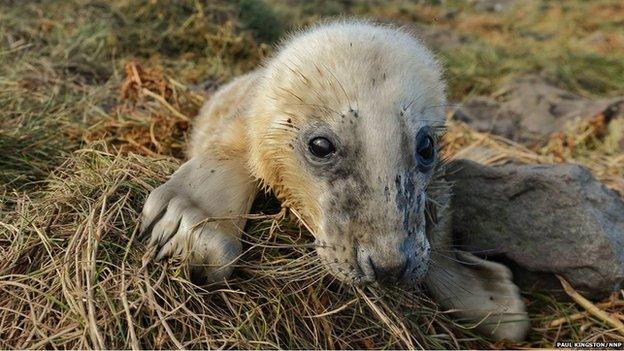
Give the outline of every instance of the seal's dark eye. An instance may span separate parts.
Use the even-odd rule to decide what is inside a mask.
[[[419,163],[419,168],[421,168],[421,171],[426,172],[431,166],[435,158],[435,146],[434,141],[428,129],[429,128],[421,130],[417,135],[416,140],[416,150],[417,156]]]
[[[335,152],[335,148],[333,144],[327,139],[323,137],[316,137],[309,142],[309,149],[311,153],[315,156],[320,158],[324,158],[329,156]]]
[[[435,151],[434,150],[433,141],[431,137],[427,135],[426,137],[422,138],[419,141],[417,148],[417,152],[419,155],[423,160],[424,161],[433,160]]]

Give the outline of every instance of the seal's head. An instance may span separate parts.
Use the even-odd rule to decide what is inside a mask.
[[[291,37],[265,66],[249,112],[254,116],[249,132],[251,143],[250,166],[283,203],[299,215],[315,236],[320,256],[335,275],[344,281],[355,283],[377,282],[384,283],[421,281],[428,269],[430,246],[425,234],[425,214],[426,190],[436,163],[436,132],[444,123],[444,89],[439,68],[432,56],[415,38],[399,29],[362,22],[339,22],[314,28]]]

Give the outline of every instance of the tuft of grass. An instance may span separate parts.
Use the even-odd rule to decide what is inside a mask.
[[[276,12],[274,8],[262,1],[246,0],[238,0],[239,12],[239,18],[246,28],[251,30],[254,34],[254,38],[262,42],[275,43],[283,36],[285,30],[289,27],[285,17],[280,17]]]
[[[622,340],[609,326],[580,310],[577,305],[538,293],[525,293],[533,328],[526,343],[492,343],[451,318],[421,293],[396,289],[352,288],[339,284],[322,268],[312,249],[310,234],[279,213],[279,207],[269,198],[259,198],[244,236],[245,252],[227,286],[198,287],[190,283],[180,261],[152,263],[145,248],[135,242],[139,212],[148,193],[167,178],[182,161],[190,121],[214,87],[252,68],[273,51],[270,45],[283,32],[326,16],[357,15],[407,25],[426,25],[452,36],[462,32],[461,45],[432,42],[447,67],[452,98],[496,91],[498,83],[524,73],[540,72],[570,89],[588,96],[624,93],[621,4],[616,1],[531,2],[528,6],[500,13],[480,10],[467,2],[357,1],[320,0],[287,3],[272,1],[75,0],[59,2],[0,1],[0,259],[0,348],[65,348],[386,348],[487,348],[552,347],[557,340],[591,341]],[[624,194],[623,126],[621,118],[608,121],[597,115],[573,122],[546,144],[531,149],[496,136],[476,132],[462,123],[451,123],[445,138],[446,156],[471,158],[487,164],[573,162],[587,166],[606,185]],[[624,315],[624,302],[620,294],[599,305],[614,316]]]
[[[252,222],[243,238],[246,248],[236,273],[226,286],[197,287],[189,282],[179,262],[151,263],[148,253],[133,239],[137,232],[135,224],[142,202],[147,194],[179,165],[175,159],[116,154],[100,142],[73,153],[62,166],[49,177],[46,191],[36,198],[21,197],[15,209],[3,214],[1,242],[4,256],[1,266],[0,301],[2,305],[0,335],[2,347],[45,348],[226,348],[457,348],[460,344],[485,347],[491,346],[452,322],[428,300],[414,292],[354,289],[340,285],[325,271],[315,256],[310,236],[288,221],[271,216],[261,216]]]

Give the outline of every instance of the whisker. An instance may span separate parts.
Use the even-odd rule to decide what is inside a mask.
[[[467,250],[461,250],[463,251],[467,251],[473,254],[479,253],[482,254],[490,253],[492,254],[496,254],[500,253],[501,248],[497,249],[496,248],[488,249],[473,250],[470,245],[457,244],[453,244],[453,248],[449,249],[436,249],[435,252],[446,252],[450,253],[458,251],[455,249],[458,248],[463,248]]]
[[[276,88],[291,95],[301,102],[305,101],[304,100],[293,92],[283,87],[280,86]]]
[[[285,105],[305,106],[310,106],[326,110],[331,112],[339,116],[342,116],[343,114],[327,106],[318,104],[306,103],[303,102],[299,103],[289,103]]]
[[[455,301],[459,301],[461,304],[461,301],[453,289],[446,284],[448,283],[452,283],[452,282],[441,279],[441,277],[435,276],[431,276],[430,279],[430,283],[433,284],[436,289],[444,292],[449,295],[452,295],[447,298],[448,299],[454,299]],[[438,303],[440,302],[439,300]]]
[[[466,262],[456,258],[452,256],[446,255],[437,250],[437,249],[434,248],[430,251],[436,253],[441,256],[455,262],[468,266],[478,266],[478,263]]]
[[[335,75],[326,65],[321,63],[322,65],[325,69],[333,78],[337,83],[342,91],[346,99],[347,99],[347,103],[349,107],[349,110],[353,110],[352,108],[350,99],[346,90],[340,81]],[[320,71],[320,69],[316,65],[315,63],[315,67]]]

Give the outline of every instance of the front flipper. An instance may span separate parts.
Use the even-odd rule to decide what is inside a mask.
[[[432,263],[425,283],[438,304],[444,308],[454,310],[456,315],[476,326],[477,330],[486,336],[497,340],[506,339],[513,341],[522,341],[529,329],[529,320],[517,286],[511,280],[511,273],[508,268],[498,263],[481,259],[467,252],[456,250],[451,250],[443,253],[437,252],[432,253]]]
[[[248,213],[258,188],[241,161],[235,159],[219,160],[206,156],[196,156],[185,163],[175,172],[167,182],[156,189],[150,194],[143,208],[141,234],[148,241],[148,245],[157,247],[156,260],[175,255],[187,256],[189,269],[194,282],[208,283],[222,280],[230,275],[234,264],[242,251],[240,237],[246,221],[242,216]]]
[[[448,210],[451,199],[450,185],[441,175],[445,173],[444,167],[439,167],[437,176],[431,184],[428,193],[431,199],[428,206],[428,236],[431,246],[431,264],[424,282],[436,302],[444,308],[454,310],[454,315],[474,325],[479,332],[486,336],[497,340],[506,339],[514,341],[522,341],[529,329],[529,320],[518,288],[512,281],[512,275],[508,268],[501,264],[479,258],[470,253],[453,249],[451,222],[452,215]]]

